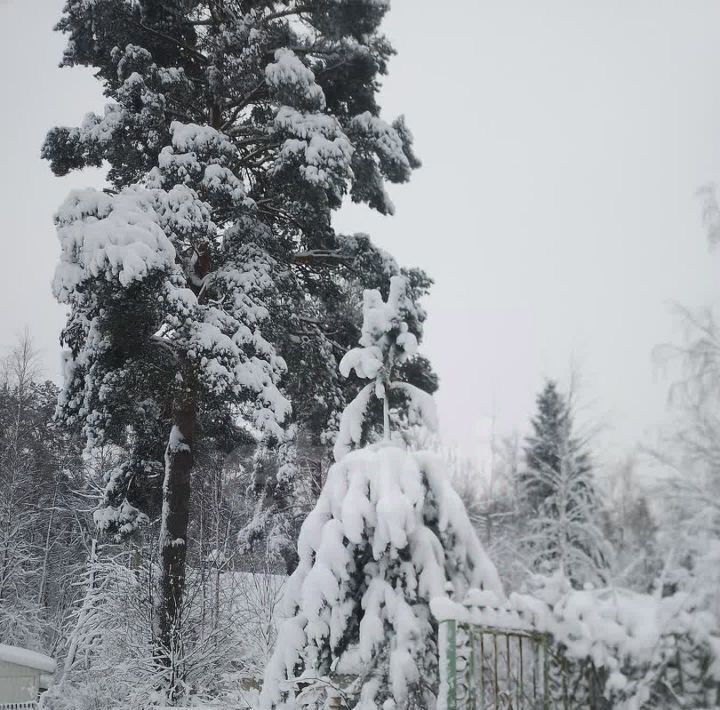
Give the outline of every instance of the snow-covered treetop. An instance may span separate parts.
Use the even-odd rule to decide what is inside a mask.
[[[102,114],[88,114],[78,127],[53,129],[43,150],[58,175],[88,165],[110,164],[109,179],[117,188],[136,181],[153,168],[159,155],[173,142],[174,124],[210,127],[223,135],[250,193],[279,209],[264,216],[306,236],[330,236],[327,217],[346,194],[386,214],[394,210],[384,188],[384,182],[405,182],[419,163],[412,150],[412,138],[402,118],[389,122],[381,118],[376,96],[379,75],[384,74],[393,49],[378,30],[390,3],[371,0],[356,2],[317,0],[290,3],[271,0],[258,6],[195,0],[170,0],[160,4],[146,0],[67,0],[58,28],[70,36],[62,64],[94,66],[110,100]],[[270,180],[257,181],[258,175],[270,176]],[[306,196],[314,203],[308,212]]]
[[[366,385],[344,411],[341,420],[339,433],[334,448],[334,455],[338,461],[355,446],[361,444],[365,414],[372,394],[383,402],[384,418],[384,439],[390,439],[390,431],[388,395],[390,390],[398,390],[409,399],[408,410],[410,419],[423,424],[433,431],[437,429],[437,417],[434,402],[429,394],[411,384],[393,380],[397,367],[406,362],[416,354],[418,345],[417,338],[409,329],[407,322],[413,311],[414,305],[407,295],[407,280],[401,276],[393,276],[390,281],[390,289],[386,302],[378,290],[365,290],[363,300],[363,321],[360,347],[352,348],[341,360],[339,368],[342,375],[347,378],[353,370],[359,378],[372,380],[371,384]]]
[[[383,300],[378,290],[365,290],[363,301],[363,316],[362,335],[359,342],[361,347],[354,348],[347,353],[340,362],[340,371],[346,378],[353,369],[360,378],[377,380],[381,386],[383,380],[389,379],[393,367],[414,355],[417,349],[417,339],[408,329],[404,316],[406,311],[413,306],[406,297],[407,282],[402,276],[393,276],[390,281],[390,291],[387,302]]]

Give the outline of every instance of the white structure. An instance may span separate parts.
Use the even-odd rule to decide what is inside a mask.
[[[18,710],[28,708],[34,708],[40,693],[49,687],[51,681],[57,665],[54,660],[42,654],[17,647],[0,644],[0,710]]]

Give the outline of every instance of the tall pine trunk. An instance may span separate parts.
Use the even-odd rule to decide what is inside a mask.
[[[197,415],[197,392],[190,368],[186,366],[178,370],[182,383],[174,401],[173,412],[173,423],[165,455],[165,473],[163,487],[163,501],[159,542],[160,573],[158,583],[157,618],[157,638],[160,663],[169,670],[169,692],[171,700],[175,698],[182,673],[182,659],[181,628],[183,595],[186,577],[187,538],[191,495],[191,474],[193,463],[193,446]]]

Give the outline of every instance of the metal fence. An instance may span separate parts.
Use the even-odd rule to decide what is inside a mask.
[[[591,662],[570,662],[547,635],[529,630],[492,628],[444,620],[445,658],[447,665],[447,710],[604,710],[610,707],[603,695],[604,677]]]
[[[544,635],[528,631],[496,629],[460,623],[451,620],[442,622],[445,626],[447,677],[447,710],[499,710],[506,707],[515,710],[532,710],[549,708],[550,688],[548,640]]]
[[[610,710],[615,703],[633,696],[644,687],[647,708],[720,708],[720,683],[711,669],[711,658],[707,650],[692,643],[688,638],[671,634],[663,638],[652,666],[642,667],[623,666],[621,670],[628,683],[624,689],[611,691],[611,698],[606,697],[607,671],[594,665],[591,658],[572,659],[565,655],[564,648],[548,635],[529,629],[505,629],[447,620],[441,622],[440,650],[444,676],[445,707],[449,710]]]

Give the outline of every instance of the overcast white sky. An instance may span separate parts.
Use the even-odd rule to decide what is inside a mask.
[[[715,0],[458,0],[395,0],[385,28],[398,50],[382,95],[387,117],[405,113],[424,164],[411,183],[391,190],[398,214],[387,219],[353,206],[337,217],[342,231],[366,231],[403,263],[423,266],[435,279],[424,348],[441,376],[440,413],[445,437],[470,451],[493,413],[500,433],[525,426],[544,376],[566,379],[574,362],[583,374],[583,397],[593,415],[609,426],[603,440],[619,451],[654,431],[664,411],[667,383],[654,372],[650,354],[654,345],[678,337],[669,306],[676,301],[692,307],[720,300],[720,256],[707,251],[695,189],[720,178],[720,4]],[[57,180],[38,156],[44,133],[53,124],[75,125],[86,111],[101,109],[103,100],[89,71],[56,69],[64,41],[50,30],[61,10],[62,0],[0,0],[0,219],[4,266],[0,289],[0,345],[7,346],[26,324],[42,350],[47,374],[57,379],[62,309],[52,301],[49,285],[58,252],[52,222],[53,213],[70,187],[99,182],[98,171]]]

